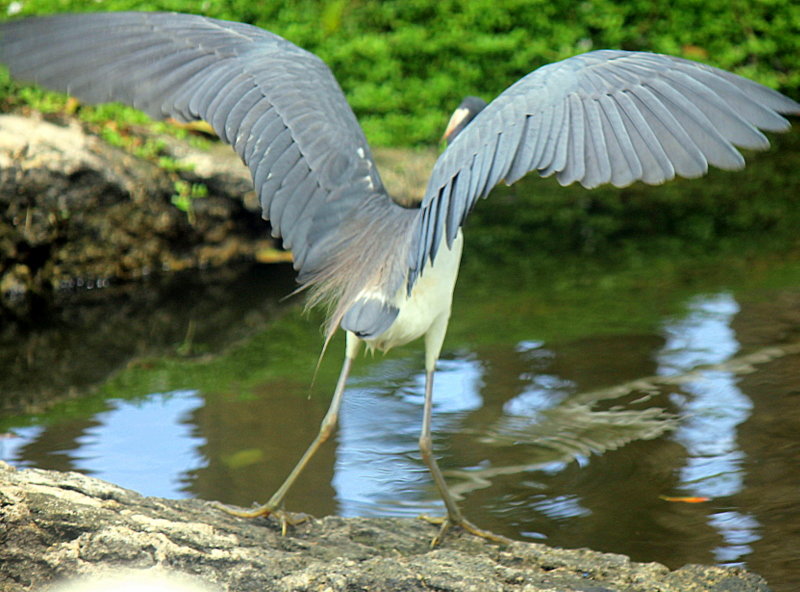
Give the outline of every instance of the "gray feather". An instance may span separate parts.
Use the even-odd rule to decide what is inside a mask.
[[[617,150],[610,150],[612,162],[618,173],[611,179],[615,186],[622,187],[626,186],[638,179],[642,179],[643,171],[642,162],[634,146],[630,134],[627,130],[625,119],[612,94],[604,94],[599,97],[599,102],[601,106],[601,112],[605,117],[604,121],[608,121],[608,128],[604,125],[605,138],[609,141],[615,141]]]
[[[465,218],[477,199],[485,196],[503,175],[509,184],[536,169],[543,175],[557,174],[560,182],[566,184],[576,181],[589,188],[609,182],[622,188],[636,181],[657,185],[677,176],[694,177],[704,174],[709,164],[728,169],[738,169],[744,161],[736,146],[763,149],[769,145],[760,130],[785,131],[789,125],[781,113],[800,113],[800,104],[768,88],[725,71],[675,57],[639,52],[604,50],[592,52],[541,67],[514,83],[478,114],[437,160],[423,200],[413,237],[437,236],[444,225],[449,235],[453,230],[453,220]],[[429,240],[412,242],[408,262],[414,272],[409,278],[409,288],[432,253]],[[469,172],[467,191],[448,192],[444,189]],[[449,209],[441,214],[436,203],[440,195],[449,197]],[[513,130],[521,130],[512,146],[507,142]],[[460,216],[451,208],[460,207]]]
[[[355,302],[343,317],[341,324],[343,329],[353,332],[359,337],[367,339],[379,336],[388,329],[397,317],[399,310],[395,307],[379,300],[362,298]]]
[[[273,219],[273,232],[291,246],[301,281],[312,283],[333,299],[352,294],[379,268],[377,260],[390,257],[394,241],[373,245],[374,256],[349,279],[333,273],[348,255],[336,249],[359,242],[356,236],[372,224],[394,219],[398,232],[409,232],[411,214],[393,202],[385,192],[361,130],[335,78],[320,59],[274,34],[252,26],[191,15],[167,13],[124,12],[53,16],[0,23],[0,58],[16,76],[57,90],[70,91],[89,104],[117,100],[138,107],[157,119],[169,116],[182,120],[206,119],[224,141],[230,142],[250,169],[266,216]],[[385,289],[396,292],[403,283],[403,275],[391,270]]]

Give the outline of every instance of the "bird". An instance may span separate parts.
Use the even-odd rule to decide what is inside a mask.
[[[271,499],[250,511],[227,509],[240,517],[275,515],[310,459],[335,428],[350,369],[362,348],[385,351],[424,338],[425,387],[419,448],[447,512],[431,544],[438,544],[453,525],[499,543],[509,539],[482,529],[465,518],[438,465],[432,446],[431,420],[435,369],[445,338],[463,246],[462,227],[474,205],[501,182],[512,184],[534,170],[565,185],[576,182],[588,189],[607,184],[623,188],[637,181],[655,186],[676,177],[699,178],[712,166],[727,170],[740,170],[746,162],[737,148],[765,150],[770,144],[763,132],[786,132],[791,125],[783,115],[800,113],[800,103],[776,91],[727,71],[678,57],[647,52],[604,49],[584,53],[532,70],[489,102],[468,96],[453,113],[445,132],[446,147],[436,161],[420,202],[410,206],[394,200],[384,187],[365,136],[333,73],[319,57],[262,28],[198,15],[150,12],[113,12],[28,18],[0,23],[0,59],[16,78],[70,94],[89,104],[117,101],[131,105],[157,119],[204,120],[237,152],[249,170],[272,234],[292,253],[300,289],[308,291],[308,304],[327,306],[323,351],[337,330],[346,332],[344,359],[331,401],[315,439]]]

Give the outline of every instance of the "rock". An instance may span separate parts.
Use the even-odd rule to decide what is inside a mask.
[[[436,528],[423,521],[411,519],[324,517],[293,526],[285,537],[272,519],[243,520],[228,515],[204,501],[149,498],[85,475],[32,469],[17,470],[0,462],[0,588],[7,591],[40,590],[46,585],[81,578],[85,589],[124,590],[122,582],[160,581],[160,585],[137,589],[182,590],[205,586],[208,590],[253,591],[344,591],[539,592],[693,592],[764,592],[769,589],[760,577],[740,569],[691,565],[672,571],[657,563],[635,563],[625,556],[578,550],[553,549],[541,544],[519,542],[503,548],[457,531],[450,532],[441,547],[432,550],[429,545]],[[111,577],[117,577],[113,586],[101,584]]]
[[[248,173],[231,149],[225,166],[207,167],[208,196],[193,198],[191,212],[183,212],[171,202],[178,182],[187,187],[202,180],[190,171],[173,172],[125,152],[86,132],[76,121],[53,122],[12,115],[0,115],[0,310],[5,306],[22,316],[33,297],[48,298],[62,290],[83,286],[98,287],[119,280],[135,279],[156,272],[223,265],[233,260],[254,260],[257,251],[274,246],[256,203],[247,208],[241,195],[253,192],[247,182]],[[182,148],[185,159],[200,151],[187,145]]]

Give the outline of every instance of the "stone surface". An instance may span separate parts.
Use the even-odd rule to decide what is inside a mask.
[[[48,298],[61,290],[84,287],[102,287],[115,281],[135,279],[155,272],[222,265],[233,260],[254,259],[257,251],[274,245],[252,195],[246,205],[242,198],[250,189],[247,171],[233,152],[216,168],[205,165],[202,180],[190,170],[170,171],[114,147],[87,132],[74,120],[54,121],[5,114],[0,117],[0,305],[23,316],[34,297]],[[190,212],[182,211],[172,203],[177,183],[206,182],[209,195],[193,199]],[[179,158],[189,159],[199,151],[185,145]]]
[[[244,520],[229,516],[206,501],[149,498],[88,476],[32,469],[18,471],[0,462],[0,589],[5,591],[42,590],[78,577],[118,577],[113,589],[122,589],[121,581],[138,582],[151,577],[166,582],[156,589],[185,589],[187,577],[210,590],[295,592],[300,591],[349,592],[353,591],[524,592],[767,592],[763,579],[739,569],[691,565],[672,571],[657,563],[634,563],[624,556],[584,550],[564,550],[520,541],[503,548],[454,530],[436,550],[428,546],[436,528],[421,520],[325,517],[291,527],[284,537],[277,522],[269,519]]]

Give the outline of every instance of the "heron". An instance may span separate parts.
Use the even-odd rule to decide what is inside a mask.
[[[456,109],[445,130],[446,147],[436,161],[421,200],[411,208],[392,199],[382,183],[365,136],[334,75],[319,57],[266,30],[251,25],[179,13],[122,12],[37,17],[0,24],[0,59],[16,78],[68,93],[88,103],[115,101],[131,105],[157,119],[204,120],[237,152],[250,171],[266,221],[292,255],[300,289],[309,290],[309,305],[327,305],[323,350],[338,329],[346,332],[344,359],[331,401],[315,439],[271,499],[251,511],[228,510],[243,518],[278,514],[288,493],[315,452],[334,431],[351,367],[361,348],[385,351],[424,337],[425,386],[419,449],[447,511],[433,545],[454,525],[494,541],[508,540],[476,526],[464,517],[439,468],[432,446],[431,421],[434,373],[446,333],[463,245],[462,226],[475,204],[501,182],[512,184],[533,170],[566,185],[576,182],[589,189],[605,184],[624,187],[638,181],[655,186],[676,177],[701,178],[711,165],[726,170],[742,169],[745,160],[737,148],[764,150],[770,145],[762,131],[785,132],[791,125],[783,115],[800,113],[800,104],[776,91],[727,71],[677,57],[640,51],[596,50],[537,68],[511,85],[489,103],[470,96]]]

